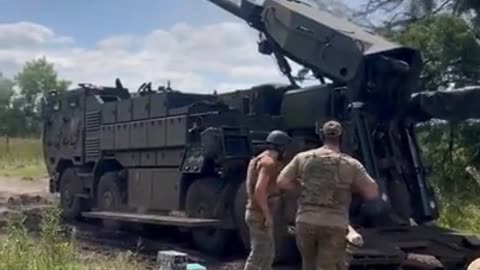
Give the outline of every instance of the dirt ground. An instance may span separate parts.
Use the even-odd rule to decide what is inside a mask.
[[[33,180],[23,178],[9,177],[0,177],[0,204],[4,204],[7,199],[14,197],[18,197],[23,195],[27,195],[30,197],[40,196],[46,198],[50,195],[48,191],[48,179],[43,178],[37,180]]]
[[[53,195],[49,194],[48,189],[48,179],[30,180],[25,180],[21,178],[11,177],[0,177],[0,227],[6,224],[12,213],[22,212],[27,214],[28,218],[34,218],[39,215],[39,210],[49,202],[55,199]],[[31,220],[29,221],[34,223],[37,221]]]

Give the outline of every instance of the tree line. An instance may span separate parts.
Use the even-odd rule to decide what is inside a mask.
[[[51,62],[50,64],[44,56],[43,58],[35,59],[27,62],[23,67],[13,78],[9,78],[0,73],[0,135],[7,138],[12,137],[39,137],[41,133],[40,101],[43,96],[52,91],[62,92],[67,90],[71,83],[66,80],[60,79]]]

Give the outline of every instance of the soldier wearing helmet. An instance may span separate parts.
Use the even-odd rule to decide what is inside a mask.
[[[251,160],[248,167],[246,183],[248,196],[246,208],[245,219],[248,226],[250,234],[251,250],[245,265],[245,269],[271,269],[274,258],[274,245],[272,213],[275,209],[278,203],[279,193],[276,187],[275,180],[283,166],[283,161],[287,145],[291,142],[291,138],[284,132],[276,130],[271,132],[266,139],[266,143],[267,149]]]
[[[277,184],[280,189],[289,190],[299,186],[300,192],[296,217],[296,232],[297,244],[302,256],[302,269],[307,270],[317,269],[330,270],[344,269],[347,261],[346,254],[347,243],[346,236],[349,231],[349,211],[352,192],[358,192],[366,199],[375,199],[379,190],[376,184],[359,161],[340,151],[340,140],[343,130],[341,123],[334,121],[326,122],[320,131],[324,143],[322,147],[297,154],[281,172],[277,180]]]

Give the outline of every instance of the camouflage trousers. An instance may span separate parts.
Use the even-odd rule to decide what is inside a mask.
[[[258,213],[247,210],[245,215],[245,219],[247,224],[249,228],[250,238],[250,243],[251,249],[245,265],[244,270],[271,270],[274,259],[275,249],[273,231],[273,227],[266,227],[264,224],[263,217]]]
[[[313,225],[299,222],[296,225],[296,238],[298,247],[302,257],[302,270],[345,270],[348,264],[347,251],[346,229],[337,227],[329,227]]]

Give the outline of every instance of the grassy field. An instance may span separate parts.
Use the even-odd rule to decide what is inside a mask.
[[[23,224],[21,215],[12,220],[8,226],[6,235],[0,244],[0,270],[48,270],[52,269],[73,270],[103,270],[112,269],[125,270],[144,269],[136,261],[132,253],[119,254],[116,258],[106,258],[95,254],[91,255],[86,258],[85,254],[76,251],[75,239],[69,238],[62,233],[60,213],[59,209],[55,207],[51,207],[42,212],[42,221],[40,225],[40,233],[34,235],[28,232],[26,227]]]
[[[0,176],[11,177],[20,177],[26,179],[35,179],[46,175],[46,171],[43,159],[42,146],[39,139],[19,138],[10,138],[7,144],[7,139],[3,137],[0,137]]]
[[[470,198],[462,196],[454,197],[450,195],[446,198],[437,193],[440,205],[440,218],[435,222],[441,226],[467,233],[471,233],[480,234],[480,199],[476,198]]]

